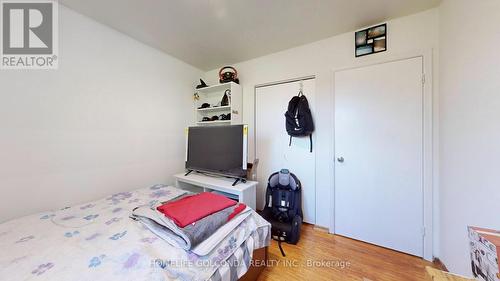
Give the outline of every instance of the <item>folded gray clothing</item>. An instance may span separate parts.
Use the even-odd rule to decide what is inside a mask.
[[[193,223],[182,228],[178,226],[170,219],[160,212],[147,206],[139,207],[133,210],[131,217],[132,218],[141,222],[149,229],[158,236],[173,245],[178,246],[185,250],[190,250],[195,247],[213,234],[218,229],[226,223],[227,223],[229,215],[240,205],[236,203],[236,205],[226,208],[220,211],[207,216]]]

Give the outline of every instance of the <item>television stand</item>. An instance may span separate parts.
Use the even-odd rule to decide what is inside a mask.
[[[188,170],[187,174],[186,172],[185,175],[186,176],[187,176],[195,170]]]
[[[256,190],[258,182],[239,179],[235,181],[231,178],[195,173],[188,174],[182,173],[180,174],[174,175],[175,183],[176,187],[182,189],[197,193],[200,192],[214,192],[239,201],[240,202],[245,204],[255,210],[256,206]]]

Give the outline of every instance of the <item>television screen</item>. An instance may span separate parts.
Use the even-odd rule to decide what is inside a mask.
[[[188,128],[186,170],[192,170],[230,176],[240,178],[246,178],[247,160],[247,127],[244,125],[232,125],[228,126],[206,126],[192,127]]]

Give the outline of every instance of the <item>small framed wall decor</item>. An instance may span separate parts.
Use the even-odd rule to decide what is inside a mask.
[[[358,57],[367,55],[375,53],[383,52],[387,50],[387,24],[383,24],[375,26],[355,32],[355,56]]]

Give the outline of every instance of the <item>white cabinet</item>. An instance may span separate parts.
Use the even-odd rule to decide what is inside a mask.
[[[196,89],[198,99],[195,99],[194,106],[196,125],[215,125],[222,124],[233,125],[242,124],[242,88],[240,85],[233,82],[220,84],[200,89]],[[229,101],[229,105],[221,106],[221,102],[225,93],[228,93]],[[203,121],[204,117],[211,119],[215,116],[218,116],[218,120],[212,121]],[[230,114],[230,120],[222,120],[221,115],[225,115]],[[201,108],[204,103],[211,105],[206,108]]]
[[[176,183],[176,187],[185,190],[197,193],[200,192],[215,192],[224,196],[235,199],[253,209],[256,210],[256,190],[257,182],[251,181],[241,182],[233,186],[234,180],[226,178],[193,173],[188,175],[181,174],[174,175]]]

